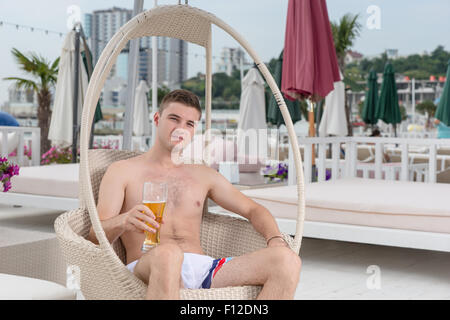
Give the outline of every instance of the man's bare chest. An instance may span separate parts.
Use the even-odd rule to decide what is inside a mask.
[[[158,174],[149,174],[140,176],[138,174],[135,179],[130,180],[127,184],[125,191],[125,198],[123,211],[127,211],[135,205],[143,202],[143,186],[145,182],[163,182],[167,183],[168,189],[168,197],[165,211],[167,212],[175,210],[189,211],[193,211],[201,210],[208,191],[204,181],[191,175],[185,174],[168,174],[164,175]]]

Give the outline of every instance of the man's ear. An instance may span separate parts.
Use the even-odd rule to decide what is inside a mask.
[[[160,118],[160,114],[159,111],[156,111],[153,117],[153,121],[154,121],[156,127],[158,126]]]

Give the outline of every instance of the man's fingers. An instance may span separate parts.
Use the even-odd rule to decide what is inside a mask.
[[[137,220],[143,223],[149,225],[150,223],[151,227],[159,228],[160,226],[158,222],[151,218],[147,216],[143,215],[139,217],[138,216]]]
[[[140,214],[138,217],[139,220],[150,224],[156,227],[157,228],[161,227],[160,226],[159,224],[155,219],[144,214]]]
[[[145,223],[141,221],[136,221],[135,227],[140,230],[147,231],[152,233],[156,233],[156,230],[153,228],[149,226]]]
[[[159,228],[160,226],[158,222],[154,220],[147,217],[149,219],[146,221],[156,228]]]
[[[135,208],[139,211],[146,214],[147,215],[153,218],[154,219],[156,218],[154,214],[147,206],[143,205],[137,205]]]

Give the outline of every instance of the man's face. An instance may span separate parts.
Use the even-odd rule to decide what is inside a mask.
[[[157,136],[160,141],[167,149],[172,150],[174,146],[181,142],[184,146],[188,144],[195,133],[195,129],[200,118],[200,114],[198,110],[193,107],[187,106],[178,102],[170,102],[168,106],[163,111],[161,115],[158,111],[155,114],[154,120],[157,127]]]

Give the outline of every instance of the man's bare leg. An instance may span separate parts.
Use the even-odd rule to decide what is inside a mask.
[[[271,248],[265,248],[239,257],[235,257],[221,268],[213,279],[210,287],[217,288],[231,286],[254,285],[263,285],[263,289],[256,299],[293,299],[300,275],[301,263],[299,256],[294,253],[291,249],[284,247],[273,247]]]
[[[169,244],[162,244],[152,249],[141,257],[134,270],[134,274],[145,283],[148,284],[148,289],[146,299],[155,300],[163,300],[161,299],[175,300],[180,298],[181,269],[183,260],[183,252],[177,245]]]

